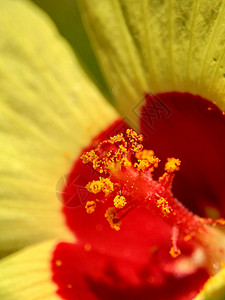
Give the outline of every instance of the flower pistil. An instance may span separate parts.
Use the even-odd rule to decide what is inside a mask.
[[[126,135],[118,134],[103,141],[94,149],[83,154],[81,158],[84,164],[90,163],[94,169],[101,174],[98,181],[94,180],[88,183],[86,187],[89,192],[99,195],[98,200],[92,201],[91,206],[86,204],[87,213],[93,212],[96,206],[96,202],[108,203],[109,207],[106,211],[105,216],[111,227],[118,231],[121,226],[121,221],[129,212],[135,208],[144,208],[154,214],[159,216],[172,227],[172,245],[170,253],[174,258],[181,254],[181,252],[177,245],[178,238],[186,241],[193,239],[202,247],[207,248],[209,253],[211,252],[210,245],[210,240],[221,235],[215,226],[218,225],[224,225],[224,219],[215,220],[202,218],[194,214],[173,196],[171,189],[175,171],[179,171],[182,162],[177,158],[168,158],[164,169],[165,171],[157,181],[153,179],[152,172],[157,168],[160,161],[155,155],[153,151],[144,149],[142,144],[143,136],[137,134],[133,129],[127,129]],[[220,262],[224,261],[225,255],[225,242],[223,237],[214,249],[214,254],[213,262]]]

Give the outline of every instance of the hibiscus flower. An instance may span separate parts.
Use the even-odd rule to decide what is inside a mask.
[[[184,299],[225,299],[224,244],[223,216],[225,216],[224,189],[225,168],[224,69],[224,41],[225,1],[203,1],[130,1],[84,0],[79,2],[81,15],[113,97],[116,109],[109,103],[83,69],[68,43],[59,35],[50,18],[31,2],[23,0],[1,0],[0,5],[0,24],[1,166],[1,227],[0,252],[3,258],[0,263],[0,298],[4,300],[59,299]],[[119,178],[118,167],[113,179],[101,174],[102,160],[112,147],[117,161],[127,171]],[[166,197],[157,197],[155,206],[150,208],[144,201],[148,189],[147,172],[154,188],[168,183]],[[135,188],[137,192],[133,193],[132,180],[125,186],[124,181],[132,164],[133,170],[138,177]],[[107,199],[114,191],[118,192],[113,199]],[[131,127],[144,135],[127,130]],[[110,143],[110,147],[103,151],[103,146]],[[170,162],[162,173],[168,157]],[[196,230],[196,220],[202,231]],[[130,148],[125,148],[126,142],[130,142]],[[123,210],[132,203],[131,209]],[[174,170],[176,174],[171,186]]]

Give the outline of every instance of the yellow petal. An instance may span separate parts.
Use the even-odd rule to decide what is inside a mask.
[[[31,243],[48,238],[69,236],[61,210],[61,202],[55,194],[55,186],[62,176],[69,172],[74,160],[79,156],[81,149],[89,144],[92,138],[115,120],[117,115],[104,99],[82,70],[69,46],[58,34],[54,26],[47,16],[28,1],[16,1],[0,0],[0,139],[1,143],[0,162],[0,203],[1,207],[0,214],[1,229],[0,238],[0,250],[2,254],[13,251]]]
[[[0,299],[3,300],[58,300],[62,299],[56,295],[56,286],[51,279],[51,261],[54,248],[57,243],[56,241],[48,241],[25,249],[4,259],[0,263]]]
[[[212,1],[204,0],[195,1],[187,0],[182,1],[178,0],[159,1],[141,0],[115,0],[111,1],[105,0],[80,0],[80,8],[97,55],[109,85],[117,99],[119,108],[123,115],[128,116],[131,121],[135,119],[134,107],[143,99],[144,92],[151,92],[156,93],[172,91],[190,92],[217,102],[218,106],[223,110],[225,109],[225,46],[224,40],[225,10],[225,2],[221,0]]]
[[[224,300],[225,298],[225,268],[224,268],[216,275],[212,277],[208,280],[204,286],[203,290],[200,293],[194,300]]]

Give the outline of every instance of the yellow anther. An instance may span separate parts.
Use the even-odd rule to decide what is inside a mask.
[[[105,196],[109,195],[112,191],[113,193],[114,187],[114,186],[110,179],[108,178],[100,178],[100,180],[102,183],[102,190],[105,194]]]
[[[92,163],[93,168],[99,172],[99,173],[103,173],[107,174],[116,169],[120,168],[121,166],[130,167],[132,163],[128,162],[132,154],[141,152],[144,146],[140,143],[144,140],[142,135],[138,135],[135,131],[131,129],[127,129],[126,134],[126,138],[124,138],[123,134],[118,134],[100,143],[95,149],[85,153],[81,157],[83,164]]]
[[[95,201],[87,201],[85,206],[86,210],[87,213],[91,214],[95,211],[96,205]]]
[[[178,159],[173,158],[169,158],[168,157],[167,162],[165,165],[165,171],[169,172],[167,173],[172,173],[172,172],[180,170],[179,169],[180,164],[181,166],[181,161]]]
[[[148,168],[149,167],[151,167],[151,169],[149,170],[153,171],[155,167],[156,168],[157,168],[160,161],[155,155],[154,157],[154,152],[151,150],[142,150],[142,151],[135,154],[135,155],[138,160],[139,164],[136,164],[136,165],[138,168],[138,170],[144,170]]]
[[[108,208],[105,214],[105,216],[111,227],[112,228],[116,230],[116,231],[120,230],[121,222],[117,215],[116,211],[114,207],[109,207],[111,208]]]
[[[120,134],[118,134],[112,137],[110,137],[109,142],[113,144],[117,142],[122,142],[120,141],[125,142],[125,140],[122,133]]]
[[[93,180],[93,181],[88,183],[86,186],[87,190],[90,192],[95,194],[100,192],[102,189],[103,184],[102,183],[100,180]]]
[[[132,143],[134,141],[141,142],[143,141],[143,137],[142,135],[138,135],[137,132],[131,129],[127,129],[126,132],[127,136]]]
[[[127,168],[131,167],[132,163],[126,158],[123,158],[121,161],[121,165]]]
[[[138,145],[133,145],[132,147],[132,151],[136,153],[140,152],[141,150],[142,152],[143,146],[142,144],[136,144]]]
[[[138,160],[138,163],[135,163],[134,166],[135,167],[139,170],[137,171],[144,171],[150,167],[150,163],[146,160]]]
[[[172,208],[170,208],[167,201],[162,197],[159,197],[161,198],[157,200],[157,206],[159,209],[160,207],[163,213],[165,217],[166,216],[172,211]]]
[[[148,161],[149,161],[150,164],[151,162],[152,167],[157,168],[160,161],[157,157],[153,156],[155,157],[151,157]]]
[[[117,195],[114,199],[114,205],[115,207],[121,209],[119,208],[123,208],[127,203],[126,200],[124,196]]]
[[[136,158],[139,159],[143,159],[150,160],[154,155],[154,151],[152,150],[147,150],[145,149],[140,152],[135,154]]]
[[[180,249],[178,247],[176,252],[174,249],[174,247],[171,247],[170,252],[169,250],[170,255],[174,258],[178,257],[181,253]]]
[[[131,149],[134,153],[138,153],[138,152],[142,151],[143,147],[144,146],[140,143],[143,141],[143,137],[142,135],[138,135],[135,131],[131,129],[127,129],[126,132],[128,138],[131,145]]]
[[[98,158],[98,157],[95,152],[94,150],[89,151],[91,152],[87,152],[82,155],[81,158],[84,164],[91,162],[92,162],[96,159]]]
[[[99,180],[94,180],[86,185],[87,190],[92,193],[96,194],[102,191],[103,192],[104,192],[106,197],[108,195],[114,190],[114,186],[113,184],[109,178],[104,178],[100,177]]]
[[[135,131],[131,129],[127,129],[126,132],[128,138],[131,139],[136,139],[138,135]]]
[[[119,146],[119,151],[120,149],[119,154],[126,155],[127,153],[127,147],[126,149],[127,145],[125,143],[126,147],[122,145]]]

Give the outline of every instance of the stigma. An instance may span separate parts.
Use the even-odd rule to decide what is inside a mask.
[[[96,195],[96,201],[87,201],[86,206],[87,213],[93,213],[101,203],[107,203],[108,207],[105,213],[105,217],[112,229],[119,231],[122,225],[122,219],[135,208],[143,208],[160,217],[171,226],[171,235],[172,246],[170,252],[171,256],[175,258],[181,254],[181,252],[177,245],[178,238],[186,241],[193,239],[203,245],[207,239],[207,234],[209,237],[217,235],[213,233],[213,229],[209,228],[209,224],[214,225],[224,225],[224,220],[220,219],[215,221],[210,219],[204,219],[194,214],[185,207],[172,195],[172,184],[175,173],[181,168],[181,161],[177,158],[172,157],[168,158],[164,168],[164,172],[157,181],[153,177],[154,169],[158,167],[160,160],[155,154],[153,150],[144,149],[143,144],[143,136],[131,129],[127,129],[125,134],[120,133],[103,141],[90,151],[83,154],[81,158],[84,164],[91,164],[94,170],[99,173],[99,178],[88,183],[86,187],[89,192]]]

